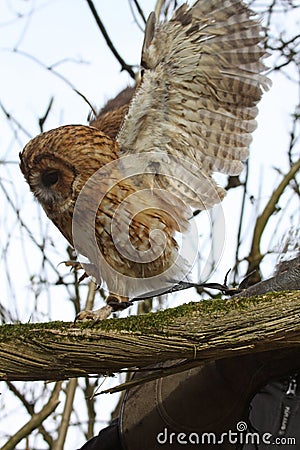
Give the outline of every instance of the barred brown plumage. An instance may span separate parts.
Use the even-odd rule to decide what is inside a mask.
[[[80,317],[102,318],[113,309],[126,303],[128,298],[183,278],[190,267],[180,253],[175,233],[187,233],[192,208],[202,209],[208,208],[221,201],[226,192],[213,180],[213,172],[235,175],[240,173],[247,155],[252,133],[256,126],[257,104],[261,97],[263,89],[267,90],[271,82],[261,73],[266,69],[261,59],[265,56],[263,29],[251,10],[241,0],[198,0],[191,8],[183,4],[168,22],[157,23],[152,12],[147,23],[142,54],[143,77],[128,108],[126,101],[111,111],[104,111],[101,119],[93,123],[103,130],[81,125],[68,125],[41,134],[27,144],[21,156],[21,169],[33,192],[50,218],[70,243],[90,261],[89,270],[99,283],[104,279],[109,290],[108,307],[93,313],[85,312]]]

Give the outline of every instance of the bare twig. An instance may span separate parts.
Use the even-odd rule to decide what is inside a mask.
[[[129,4],[132,15],[135,22],[139,29],[143,32],[144,32],[144,26],[146,23],[146,19],[142,10],[137,0],[129,0]],[[143,24],[143,25],[140,25],[132,4],[133,2],[142,20]]]
[[[16,48],[15,47],[12,51],[34,62],[41,67],[46,70],[47,70],[52,73],[58,78],[62,81],[68,86],[78,95],[85,101],[92,110],[95,115],[96,113],[95,109],[94,108],[87,98],[86,98],[84,94],[77,90],[73,84],[65,77],[60,73],[55,70],[54,69],[57,63],[51,64],[53,65],[48,65],[48,66],[34,56],[26,52]],[[11,49],[6,49],[7,51],[11,51]]]
[[[70,418],[73,408],[73,403],[78,383],[78,379],[72,378],[68,383],[66,389],[66,399],[60,425],[58,432],[58,436],[52,447],[52,450],[63,450],[64,448],[65,441],[69,427]]]
[[[30,133],[26,130],[20,122],[12,116],[4,106],[2,102],[0,102],[0,107],[8,120],[13,122],[28,138],[30,138],[32,137]]]
[[[44,116],[39,119],[39,124],[40,130],[41,132],[45,131],[43,129],[45,121],[46,121],[52,107],[53,103],[54,97],[51,97],[49,104],[44,115]]]
[[[114,55],[120,64],[121,66],[121,70],[123,71],[127,71],[130,76],[135,80],[135,74],[132,68],[132,66],[127,64],[120,55],[113,44],[100,18],[94,5],[92,0],[86,0],[95,20],[105,40],[107,45]]]
[[[73,404],[76,390],[78,386],[78,381],[75,377],[68,382],[66,389],[66,399],[62,415],[61,422],[58,432],[58,436],[55,442],[54,442],[52,450],[63,450],[65,441],[69,427],[70,419],[73,408]],[[93,307],[96,290],[96,284],[91,280],[89,284],[89,288],[85,305],[85,309],[92,309]]]
[[[54,388],[48,401],[45,406],[41,409],[39,413],[35,413],[31,418],[18,432],[14,434],[2,448],[1,450],[14,450],[19,442],[31,433],[34,429],[38,428],[45,419],[55,410],[59,403],[59,395],[61,388],[61,380],[55,383]]]
[[[234,281],[237,282],[236,278],[238,269],[239,261],[239,254],[241,243],[241,237],[244,220],[244,216],[246,203],[247,193],[248,180],[249,170],[249,164],[247,160],[246,165],[246,169],[245,173],[246,173],[245,181],[243,184],[243,194],[242,198],[240,214],[238,231],[237,235],[237,239],[235,255],[234,277]]]
[[[97,286],[95,282],[92,280],[90,280],[89,285],[88,292],[84,309],[89,310],[93,309],[94,302],[95,296],[97,290]]]
[[[85,434],[86,438],[89,439],[94,435],[94,427],[96,419],[95,400],[93,393],[94,394],[95,387],[98,383],[98,379],[95,380],[97,381],[93,381],[87,377],[85,379],[85,388],[83,389],[85,397],[88,419],[88,426],[87,430]]]
[[[145,25],[146,23],[146,19],[142,9],[138,1],[137,0],[133,0],[134,5],[135,3],[136,8],[144,23]]]
[[[45,255],[44,250],[44,245],[39,243],[31,229],[28,227],[21,217],[20,212],[20,211],[17,207],[13,202],[10,196],[0,179],[0,187],[2,190],[6,199],[6,200],[11,207],[19,221],[21,227],[27,232],[28,236],[33,243],[38,248],[43,252],[43,256],[45,260],[47,260],[48,263],[51,268],[58,277],[59,278],[57,279],[62,281],[61,276],[54,263]]]
[[[295,176],[297,172],[300,168],[300,160],[293,165],[275,190],[272,194],[261,215],[257,218],[254,230],[252,241],[251,249],[249,254],[247,258],[248,264],[247,275],[254,270],[257,270],[261,261],[263,257],[260,250],[260,244],[262,235],[267,224],[270,218],[276,210],[276,206],[283,192],[290,182]]]
[[[288,153],[289,161],[290,165],[294,164],[293,163],[293,150],[296,150],[296,144],[300,137],[298,134],[297,136],[297,130],[299,125],[300,115],[300,84],[299,82],[298,91],[299,103],[296,105],[294,113],[292,115],[293,118],[292,127],[290,134]],[[299,69],[299,80],[300,78],[300,67]],[[298,155],[300,156],[299,152],[299,148],[298,151]],[[299,190],[297,192],[299,195]]]
[[[7,380],[7,384],[9,388],[14,394],[19,399],[26,409],[28,413],[32,416],[35,414],[34,406],[35,405],[30,402],[27,401],[25,397],[17,388],[14,384],[8,381]],[[53,445],[53,440],[51,436],[47,431],[43,425],[42,422],[38,427],[39,431],[51,449],[52,443]]]

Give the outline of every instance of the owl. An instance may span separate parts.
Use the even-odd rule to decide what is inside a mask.
[[[153,12],[147,21],[141,59],[141,80],[136,88],[125,91],[110,104],[90,126],[78,125],[66,125],[43,133],[31,140],[20,155],[20,167],[33,193],[49,217],[76,251],[81,265],[99,284],[104,282],[108,290],[107,305],[96,311],[82,311],[77,318],[103,319],[112,312],[128,306],[132,298],[154,290],[163,289],[185,278],[192,267],[193,259],[185,249],[186,236],[193,238],[191,222],[194,208],[202,210],[210,208],[221,201],[225,194],[224,189],[217,184],[213,176],[215,172],[231,175],[239,175],[247,157],[252,132],[256,127],[257,104],[271,83],[263,73],[266,69],[263,60],[265,56],[263,29],[251,10],[240,0],[198,0],[193,6],[181,5],[169,20],[158,22]]]

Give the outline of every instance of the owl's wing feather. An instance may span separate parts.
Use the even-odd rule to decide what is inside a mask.
[[[161,157],[153,153],[157,173],[166,173],[171,165],[172,171],[177,159],[187,161],[186,168],[195,175],[192,181],[193,191],[158,175],[159,184],[174,191],[188,199],[191,205],[198,208],[211,206],[219,201],[224,195],[224,190],[216,185],[212,177],[213,171],[233,175],[239,174],[243,167],[242,161],[247,158],[252,131],[256,128],[257,104],[261,97],[263,90],[269,89],[270,81],[261,73],[266,69],[261,59],[266,55],[262,44],[264,39],[262,26],[250,9],[239,0],[198,0],[191,9],[185,4],[176,11],[170,21],[156,24],[154,12],[150,16],[147,23],[142,55],[143,80],[132,101],[127,115],[117,138],[122,154],[128,154],[146,152],[160,152]]]

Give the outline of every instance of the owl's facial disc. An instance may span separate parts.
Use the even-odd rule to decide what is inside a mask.
[[[21,155],[21,168],[29,184],[32,191],[45,210],[48,216],[55,214],[59,211],[65,210],[72,206],[73,202],[73,184],[77,174],[74,167],[60,155],[39,152],[31,159],[25,157],[28,155]]]

